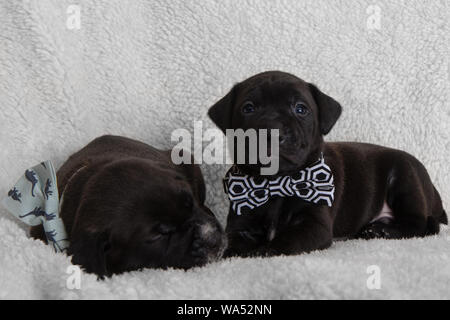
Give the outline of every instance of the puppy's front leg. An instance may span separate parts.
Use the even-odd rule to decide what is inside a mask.
[[[328,208],[311,205],[297,214],[300,216],[296,219],[295,218],[287,225],[279,228],[274,238],[259,250],[261,255],[294,255],[311,251],[328,248],[332,242],[332,220],[330,212]]]
[[[265,250],[268,240],[274,239],[271,235],[276,229],[278,222],[279,216],[282,211],[283,198],[274,198],[262,207],[257,207],[250,213],[238,216],[230,209],[226,231],[228,236],[228,247],[225,253],[224,257],[237,256],[247,257],[252,256],[267,255]]]

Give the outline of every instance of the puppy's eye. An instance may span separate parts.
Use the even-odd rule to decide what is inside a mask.
[[[164,224],[160,224],[156,226],[156,230],[155,230],[157,234],[163,235],[167,235],[173,233],[176,229],[175,227],[170,225]]]
[[[176,231],[176,227],[164,224],[157,224],[153,229],[150,236],[144,241],[149,244],[150,244],[157,241],[162,239],[170,235]]]
[[[242,107],[242,112],[245,114],[250,114],[255,112],[256,110],[256,109],[253,103],[249,101],[245,103],[244,104]]]
[[[295,106],[295,113],[300,115],[304,115],[308,114],[309,111],[306,105],[302,103],[297,103]]]

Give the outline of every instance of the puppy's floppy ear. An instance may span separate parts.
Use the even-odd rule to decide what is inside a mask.
[[[342,108],[340,104],[332,98],[322,92],[313,84],[309,84],[310,90],[318,108],[319,114],[320,127],[322,135],[328,134],[340,116],[342,112]]]
[[[231,127],[232,111],[236,93],[237,89],[237,84],[230,91],[230,92],[221,99],[209,109],[208,114],[212,121],[213,121],[224,133],[226,129]]]
[[[93,273],[98,275],[101,280],[108,275],[106,264],[106,259],[105,254],[109,247],[108,236],[106,232],[101,233],[99,232],[92,232],[84,231],[82,232],[72,233],[76,235],[71,237],[71,242],[67,252],[68,256],[72,255],[72,262],[73,264],[82,266],[85,271],[89,273]]]

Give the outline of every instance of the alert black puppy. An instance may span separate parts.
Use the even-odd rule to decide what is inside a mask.
[[[279,171],[275,177],[258,177],[260,164],[238,164],[235,171],[250,177],[275,181],[279,176],[292,178],[302,170],[316,165],[322,154],[325,165],[329,167],[334,179],[334,200],[331,204],[304,200],[298,196],[270,196],[267,202],[239,215],[230,207],[226,230],[229,241],[227,255],[261,255],[296,254],[329,247],[333,238],[406,238],[439,233],[439,223],[448,223],[438,192],[434,187],[424,166],[412,156],[402,151],[369,144],[344,142],[336,143],[324,143],[323,137],[331,130],[341,113],[341,106],[332,98],[324,94],[315,86],[287,73],[272,71],[256,75],[234,86],[230,92],[209,110],[209,116],[220,129],[279,129]],[[292,193],[296,186],[290,185],[285,193]],[[243,193],[246,187],[230,186]],[[262,190],[260,198],[269,192]],[[305,188],[304,195],[310,191]],[[331,191],[331,185],[326,190]]]
[[[171,151],[161,151],[141,142],[118,136],[103,136],[94,140],[85,147],[70,157],[57,172],[59,194],[63,196],[61,215],[70,238],[68,254],[72,256],[72,262],[82,266],[88,272],[103,276],[144,268],[187,268],[201,265],[221,257],[226,241],[223,230],[211,211],[204,205],[205,197],[205,187],[200,168],[196,165],[174,165],[171,160]],[[41,226],[32,228],[31,235],[44,240],[43,228]]]

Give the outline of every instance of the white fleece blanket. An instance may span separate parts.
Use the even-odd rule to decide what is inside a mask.
[[[327,139],[371,142],[402,149],[413,154],[425,164],[448,209],[450,202],[450,145],[449,66],[450,4],[447,0],[413,1],[243,0],[165,1],[14,0],[0,2],[0,192],[3,196],[25,169],[45,159],[51,159],[58,167],[71,154],[97,136],[107,133],[129,136],[161,148],[171,147],[170,134],[176,128],[193,129],[193,120],[205,120],[205,127],[214,127],[206,115],[207,109],[236,82],[261,71],[278,69],[290,72],[316,84],[324,91],[339,100],[344,108],[344,114]],[[185,272],[180,270],[134,272],[98,282],[93,275],[82,274],[80,289],[69,289],[66,284],[70,259],[39,242],[27,238],[25,229],[0,208],[0,298],[66,298],[70,299],[117,298],[202,298],[273,299],[410,298],[450,298],[450,232],[446,227],[440,235],[422,239],[391,241],[382,240],[337,242],[328,250],[298,256],[261,259],[230,259]],[[208,190],[207,202],[224,224],[227,212],[227,202],[221,186],[221,179],[228,167],[202,165]],[[72,4],[78,5],[81,11],[80,29],[67,28],[67,19],[73,18]],[[370,289],[373,278],[379,271],[380,289]]]

